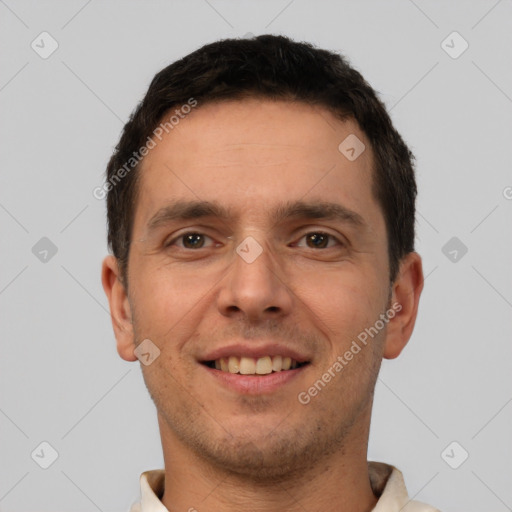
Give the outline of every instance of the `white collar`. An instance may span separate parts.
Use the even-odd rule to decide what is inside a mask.
[[[425,504],[409,499],[402,473],[395,466],[373,461],[368,463],[370,481],[373,492],[379,499],[372,512],[439,512],[439,510]],[[144,471],[140,476],[141,501],[131,507],[130,512],[169,512],[160,499],[163,495],[164,489],[165,469]]]

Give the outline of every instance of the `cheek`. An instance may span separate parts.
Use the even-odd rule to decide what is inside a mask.
[[[214,272],[185,271],[164,265],[149,267],[140,266],[139,275],[133,279],[134,322],[138,335],[159,341],[162,345],[170,340],[184,340],[194,332],[198,324],[198,315],[202,315],[208,296],[208,292],[221,276]]]
[[[382,283],[375,271],[360,272],[353,268],[348,272],[339,271],[302,280],[302,293],[297,295],[307,307],[308,313],[315,328],[322,333],[326,341],[327,351],[318,362],[312,386],[319,378],[329,383],[321,394],[323,398],[316,403],[320,409],[335,411],[341,409],[352,410],[364,405],[373,388],[380,364],[385,331],[381,331],[373,336],[368,334],[368,329],[375,324],[384,307]]]
[[[336,336],[357,336],[361,329],[374,323],[379,314],[382,307],[382,285],[375,269],[371,267],[359,268],[353,265],[342,268],[339,267],[330,271],[298,276],[295,289],[298,297],[307,305],[326,333],[329,338]]]

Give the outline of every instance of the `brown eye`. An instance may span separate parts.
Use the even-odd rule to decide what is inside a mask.
[[[204,243],[204,236],[200,234],[196,233],[191,233],[182,236],[181,238],[183,242],[183,247],[191,249],[195,249],[203,247]]]
[[[328,243],[329,235],[321,233],[313,233],[306,235],[307,242],[309,247],[316,248],[324,248],[326,247]]]
[[[207,242],[209,240],[211,246],[212,239],[208,236],[200,233],[194,232],[188,232],[177,237],[171,240],[164,245],[167,247],[176,246],[180,249],[199,249],[208,247]]]

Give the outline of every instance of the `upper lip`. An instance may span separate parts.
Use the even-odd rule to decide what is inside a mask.
[[[300,363],[309,362],[311,358],[291,348],[277,343],[273,343],[262,345],[249,345],[246,343],[237,343],[215,349],[207,353],[204,357],[200,358],[201,362],[211,361],[232,356],[243,357],[252,357],[256,359],[267,356],[279,356],[288,357]]]

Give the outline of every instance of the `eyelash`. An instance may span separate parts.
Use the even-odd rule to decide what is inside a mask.
[[[199,235],[208,238],[213,239],[207,235],[203,233],[192,231],[181,234],[164,244],[166,248],[167,248],[175,244],[176,241],[181,240],[185,237],[189,235]],[[329,233],[322,231],[310,231],[301,236],[300,240],[308,236],[313,234],[326,236],[330,239],[335,240],[340,247],[345,245],[340,239]],[[199,249],[195,249],[180,247],[180,249],[185,250],[195,251],[206,248],[204,247],[199,247]],[[329,249],[334,247],[327,247],[323,248],[320,248],[320,250],[324,250]],[[310,249],[315,249],[311,247],[307,247]]]

